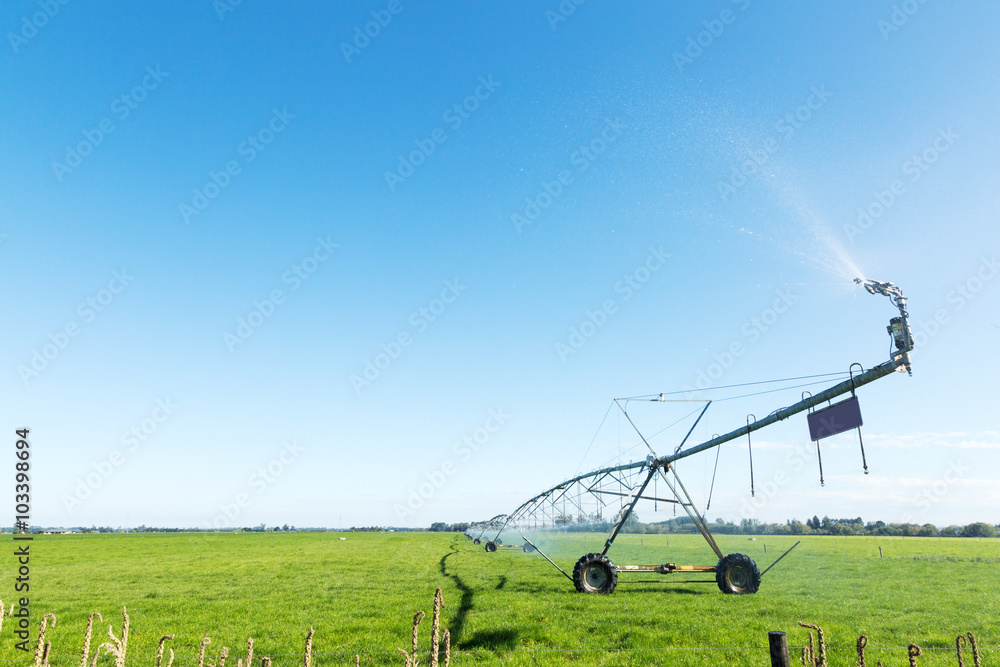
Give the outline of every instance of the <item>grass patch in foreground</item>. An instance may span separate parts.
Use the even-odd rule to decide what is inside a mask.
[[[726,596],[713,585],[621,584],[612,596],[584,596],[539,556],[508,548],[489,555],[460,535],[435,533],[157,534],[38,536],[31,544],[32,650],[42,612],[56,614],[59,624],[47,632],[53,667],[78,661],[88,614],[101,611],[105,623],[95,626],[94,645],[106,640],[109,622],[120,633],[122,607],[127,605],[131,619],[130,664],[153,665],[160,636],[173,633],[177,667],[194,667],[202,635],[211,636],[207,662],[214,664],[217,649],[229,646],[232,666],[253,636],[256,656],[272,655],[275,665],[301,665],[305,634],[314,626],[314,665],[353,664],[354,653],[363,654],[362,664],[403,664],[395,648],[408,647],[414,612],[430,612],[435,588],[443,588],[445,604],[441,625],[451,631],[455,664],[607,664],[767,664],[767,631],[786,630],[792,645],[802,645],[807,635],[795,622],[819,623],[826,630],[831,664],[855,665],[854,643],[859,633],[869,635],[869,663],[906,664],[905,646],[913,641],[925,649],[920,665],[953,664],[955,635],[973,631],[984,650],[998,645],[1000,570],[997,540],[930,538],[810,537],[765,577],[758,595]],[[609,555],[617,563],[714,564],[716,560],[699,536],[621,535]],[[722,551],[747,553],[763,568],[795,542],[796,538],[717,536]],[[564,569],[587,551],[599,550],[603,535],[570,535],[558,541],[554,557]],[[14,626],[8,618],[0,638],[0,660],[30,661],[31,656],[15,649]],[[429,617],[421,627],[422,646],[429,646]],[[983,650],[988,665],[1000,654]],[[4,601],[13,602],[13,585]]]

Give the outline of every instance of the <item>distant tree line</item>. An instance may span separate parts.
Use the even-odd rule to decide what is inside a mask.
[[[83,527],[74,530],[84,533],[119,533],[123,532],[142,533],[153,532],[157,533],[164,532],[200,532],[216,530],[227,532],[298,532],[304,530],[318,530],[316,529],[300,529],[286,523],[282,526],[267,526],[264,522],[256,526],[230,527],[219,529],[191,528],[172,528],[139,526],[134,528],[124,528],[101,527],[93,526],[89,528]]]
[[[288,524],[280,526],[270,526],[263,523],[255,526],[213,528],[195,527],[159,527],[142,525],[130,528],[105,526],[46,527],[31,525],[27,532],[34,533],[64,533],[68,532],[89,534],[120,533],[186,533],[209,532],[229,533],[240,532],[395,532],[426,531],[426,528],[375,526],[352,527],[347,529],[320,527],[298,527]],[[448,527],[447,530],[465,531],[468,527],[469,523],[441,524]],[[13,533],[13,527],[0,527],[0,533]]]
[[[29,533],[63,533],[68,532],[89,534],[120,533],[179,533],[202,532],[325,532],[332,530],[325,527],[298,527],[288,524],[280,526],[270,526],[263,523],[255,526],[214,528],[194,527],[159,527],[142,525],[130,528],[105,526],[78,527],[53,527],[29,526]],[[387,530],[380,527],[358,529],[352,528],[349,530]],[[12,528],[0,528],[0,533],[11,533]],[[396,529],[400,530],[412,530],[410,529]]]
[[[998,536],[1000,527],[983,522],[971,523],[963,526],[955,525],[939,528],[935,524],[893,523],[878,521],[864,522],[861,517],[849,518],[835,518],[815,516],[803,523],[796,519],[787,520],[784,524],[774,523],[763,523],[756,519],[744,519],[738,524],[717,519],[708,525],[712,533],[725,534],[756,535],[826,535],[960,537],[993,538]],[[645,533],[694,533],[698,531],[689,517],[681,517],[664,522],[648,524],[634,522],[624,527],[622,532]]]
[[[763,523],[756,519],[742,519],[739,524],[719,518],[706,524],[713,533],[744,535],[836,535],[1000,538],[1000,525],[978,522],[962,525],[952,525],[940,528],[932,524],[864,522],[861,517],[832,519],[827,516],[814,516],[803,523],[794,518],[783,523]],[[699,532],[689,517],[683,516],[659,522],[643,523],[637,513],[632,513],[621,532],[636,534],[695,534]],[[143,525],[135,528],[110,527],[106,526],[76,527],[68,529],[31,526],[29,532],[58,531],[68,530],[85,533],[126,533],[149,532],[164,533],[187,532],[205,532],[204,528],[147,527]],[[431,532],[467,532],[471,523],[433,522],[428,529],[379,526],[350,527],[349,532],[406,532],[427,530]],[[613,523],[598,517],[565,516],[559,523],[566,532],[609,532]],[[322,527],[297,528],[288,524],[270,527],[263,524],[251,527],[221,529],[216,532],[326,532],[333,529]],[[3,528],[0,532],[11,532],[11,528]]]
[[[442,522],[436,522],[431,524],[429,531],[432,532],[464,532],[468,530],[471,524],[467,523],[458,523],[450,524]]]
[[[804,523],[794,518],[783,523],[764,523],[756,519],[744,519],[738,524],[718,518],[711,522],[706,522],[710,531],[717,534],[758,535],[847,535],[996,538],[1000,534],[1000,525],[978,522],[965,525],[952,525],[940,528],[933,524],[889,523],[882,521],[864,522],[861,517],[832,519],[826,515],[821,519],[815,515]],[[674,518],[661,522],[643,523],[634,511],[620,532],[636,534],[695,534],[699,532],[688,516]],[[591,517],[566,516],[560,523],[566,532],[607,532],[611,530],[613,522]]]

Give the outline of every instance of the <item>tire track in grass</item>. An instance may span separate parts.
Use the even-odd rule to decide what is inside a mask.
[[[508,629],[476,632],[468,640],[462,641],[462,635],[468,614],[474,607],[473,601],[474,595],[473,589],[466,584],[458,574],[451,574],[448,570],[448,559],[459,553],[458,544],[454,540],[450,546],[451,551],[440,558],[439,569],[442,575],[452,581],[462,594],[458,609],[449,627],[450,632],[454,646],[463,651],[469,651],[478,649],[495,650],[510,650],[517,644],[518,636],[517,631]],[[502,576],[499,590],[506,582],[506,577]]]
[[[462,593],[458,609],[450,625],[449,630],[453,641],[458,646],[461,640],[462,634],[469,611],[473,608],[474,591],[456,574],[449,574],[447,567],[447,560],[458,553],[458,546],[454,542],[450,545],[451,551],[440,558],[439,567],[440,571],[443,576],[450,579]]]

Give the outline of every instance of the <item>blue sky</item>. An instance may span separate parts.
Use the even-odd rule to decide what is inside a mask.
[[[871,475],[863,476],[852,438],[831,441],[824,489],[810,467],[798,470],[751,516],[768,521],[822,514],[938,523],[996,522],[1000,434],[995,415],[1000,289],[999,251],[996,4],[842,3],[832,6],[726,1],[683,5],[534,3],[443,5],[409,2],[295,3],[278,8],[204,0],[160,6],[97,7],[75,2],[11,2],[2,11],[0,210],[5,365],[0,390],[12,451],[16,427],[32,429],[32,522],[47,525],[413,525],[481,519],[501,513],[622,446],[617,431],[584,457],[612,397],[679,390],[711,372],[713,386],[870,367],[887,357],[886,323],[894,308],[850,283],[857,272],[903,287],[921,347],[914,355],[914,376],[891,376],[860,391]],[[763,432],[755,472],[765,478],[789,467],[788,453],[809,443],[804,418]],[[796,400],[798,391],[713,405],[703,426],[709,436]],[[713,509],[729,521],[747,517],[745,471],[734,454],[721,465]],[[689,490],[704,497],[706,456]]]

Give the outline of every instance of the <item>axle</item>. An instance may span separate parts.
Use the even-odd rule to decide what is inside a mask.
[[[670,574],[678,572],[688,572],[713,573],[717,571],[717,566],[689,566],[681,565],[679,566],[674,563],[666,563],[657,565],[630,565],[618,566],[618,570],[622,572],[652,573],[663,574]]]

